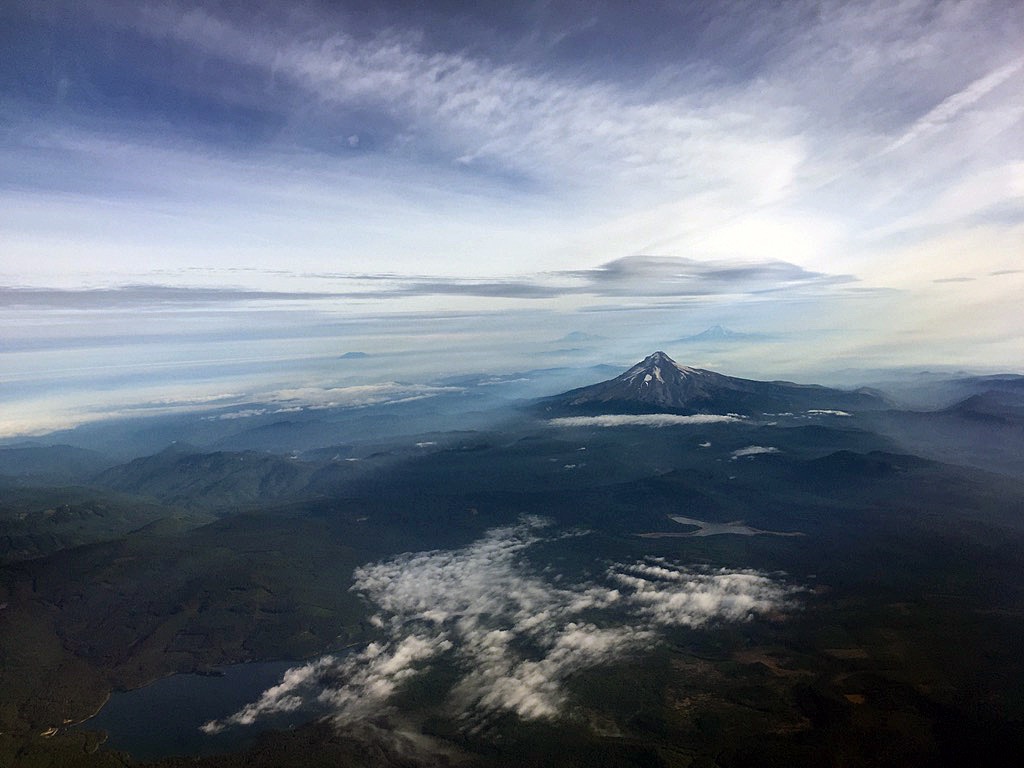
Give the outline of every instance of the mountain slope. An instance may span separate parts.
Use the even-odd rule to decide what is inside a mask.
[[[747,415],[819,409],[853,410],[878,409],[886,407],[884,399],[872,391],[860,390],[851,392],[814,385],[802,385],[784,381],[766,382],[736,378],[707,370],[680,365],[659,350],[614,379],[574,390],[542,401],[545,411],[563,413],[629,413],[652,412],[687,413],[738,413]]]
[[[236,452],[197,452],[187,447],[175,446],[155,455],[144,457],[107,470],[93,479],[93,484],[100,487],[152,498],[188,509],[212,509],[293,496],[303,493],[310,477],[320,466],[292,460],[281,456],[252,451]]]
[[[61,483],[76,483],[88,478],[113,465],[115,461],[98,452],[68,445],[45,445],[30,443],[0,448],[0,476],[46,482]]]

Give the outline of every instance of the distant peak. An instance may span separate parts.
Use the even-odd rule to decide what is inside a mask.
[[[685,342],[720,342],[751,341],[757,339],[764,338],[763,334],[758,334],[739,332],[733,330],[720,324],[716,324],[709,327],[697,334],[685,337],[676,341]]]

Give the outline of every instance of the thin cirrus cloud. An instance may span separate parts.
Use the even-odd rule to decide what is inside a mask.
[[[8,158],[17,164],[21,190],[43,178],[74,187],[74,178],[100,174],[77,194],[129,203],[131,216],[118,215],[119,229],[155,233],[157,244],[133,237],[130,248],[150,259],[189,257],[235,264],[257,253],[279,254],[294,245],[309,264],[385,258],[407,275],[417,261],[438,266],[427,272],[493,275],[548,265],[572,270],[590,252],[593,264],[622,253],[648,252],[725,260],[777,260],[822,273],[859,275],[885,243],[863,241],[873,233],[899,230],[949,190],[1019,156],[1020,115],[1006,98],[1021,78],[1020,16],[996,1],[938,4],[923,0],[895,5],[872,2],[737,6],[742,13],[677,14],[664,8],[629,16],[635,28],[623,29],[612,6],[585,18],[511,4],[519,33],[541,23],[549,47],[534,51],[530,39],[495,31],[472,42],[450,21],[384,7],[379,26],[367,30],[357,14],[307,3],[288,15],[268,6],[253,14],[232,13],[230,7],[183,4],[85,3],[63,23],[114,37],[129,63],[118,76],[138,85],[126,112],[110,92],[109,56],[81,53],[53,87],[65,107],[60,120],[26,118]],[[115,262],[104,215],[85,216],[65,196],[39,202],[14,195],[11,240],[28,265],[73,247]],[[412,281],[406,291],[523,297],[550,296],[545,287],[505,279],[470,285]],[[628,55],[634,37],[646,38],[651,49],[641,78],[580,51],[606,50]],[[957,196],[958,211],[1001,205],[986,183]],[[180,65],[159,69],[148,58],[155,41]],[[57,218],[80,237],[60,239],[45,227]],[[182,126],[208,122],[217,130],[189,133]],[[985,47],[962,45],[964,37],[988,41]],[[268,126],[253,134],[254,114]],[[757,35],[741,20],[756,19]]]
[[[0,307],[60,307],[70,309],[95,309],[111,307],[151,307],[163,305],[174,305],[185,306],[249,301],[256,302],[262,301],[303,300],[329,298],[332,294],[321,292],[306,292],[264,291],[223,288],[188,287],[169,285],[150,284],[146,285],[127,285],[109,288],[77,289],[31,288],[0,286]]]
[[[664,308],[699,314],[728,300],[736,326],[784,326],[798,301],[801,320],[845,329],[832,349],[851,361],[885,337],[911,339],[877,362],[906,364],[908,357],[993,365],[1015,364],[1014,349],[977,343],[1005,333],[1019,303],[1013,271],[1019,259],[1024,108],[1017,97],[1024,74],[1024,13],[1019,5],[995,0],[879,2],[675,3],[636,9],[610,2],[580,11],[558,4],[504,3],[499,11],[445,4],[443,11],[381,2],[371,15],[342,3],[250,4],[244,12],[229,4],[94,2],[38,5],[17,0],[4,7],[15,53],[0,64],[12,94],[1,101],[0,231],[6,244],[0,282],[13,286],[63,286],[75,294],[2,293],[0,302],[19,305],[175,304],[314,299],[370,313],[537,307],[565,313]],[[148,275],[164,274],[166,287],[86,294],[84,286],[136,284],[139,267]],[[946,310],[954,298],[978,309],[967,327]],[[789,359],[822,356],[813,339]],[[966,275],[1005,277],[945,285]],[[173,295],[185,283],[212,290]],[[224,273],[243,266],[253,270],[228,279]],[[270,274],[286,263],[291,275]]]
[[[500,64],[459,52],[422,49],[416,36],[391,29],[365,41],[346,33],[343,24],[310,39],[308,34],[292,36],[255,30],[202,11],[149,6],[135,16],[135,29],[169,38],[205,54],[259,68],[272,66],[275,76],[284,78],[318,101],[319,108],[349,109],[359,107],[378,111],[403,128],[391,141],[412,142],[420,152],[437,153],[461,165],[492,162],[545,180],[587,167],[589,177],[611,174],[633,180],[690,186],[725,179],[760,198],[770,193],[780,178],[787,178],[800,157],[799,143],[791,137],[775,138],[764,127],[764,118],[682,95],[643,98],[614,83],[564,78],[516,63]],[[739,173],[741,167],[761,173]]]
[[[547,580],[527,564],[525,556],[532,545],[553,539],[540,519],[528,519],[513,527],[495,529],[463,549],[408,554],[355,569],[353,588],[376,612],[371,619],[382,638],[346,656],[328,656],[287,672],[280,683],[234,714],[203,725],[204,732],[217,733],[228,727],[250,725],[272,714],[314,709],[327,714],[342,727],[388,712],[401,686],[425,674],[432,665],[449,664],[458,672],[442,707],[467,731],[480,732],[496,717],[511,713],[525,720],[552,719],[563,713],[570,698],[565,682],[583,670],[615,662],[653,646],[666,627],[702,627],[715,622],[744,621],[791,607],[796,588],[770,576],[749,570],[688,568],[660,558],[610,566],[600,580],[576,583]]]
[[[857,280],[851,276],[813,272],[787,262],[766,260],[739,262],[651,256],[631,256],[618,259],[592,269],[559,271],[502,280],[447,277],[401,277],[396,275],[324,273],[308,276],[316,281],[334,286],[330,291],[274,291],[164,285],[127,285],[109,288],[71,289],[0,287],[0,306],[58,306],[70,308],[98,308],[108,306],[196,305],[215,303],[335,299],[342,298],[387,299],[420,296],[462,296],[519,299],[553,299],[566,296],[711,298],[717,295],[753,294],[774,291],[814,290],[835,292]]]

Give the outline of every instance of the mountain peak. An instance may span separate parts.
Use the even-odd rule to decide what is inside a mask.
[[[654,363],[662,363],[676,365],[675,361],[664,352],[659,350],[648,356],[643,362],[645,363],[649,362]]]
[[[615,378],[565,393],[557,398],[563,408],[571,410],[612,411],[626,412],[729,413],[751,414],[803,410],[813,408],[856,410],[880,407],[884,401],[869,393],[848,392],[785,382],[761,382],[731,377],[708,370],[680,365],[663,351],[658,350]]]
[[[698,373],[697,369],[690,368],[679,364],[664,352],[659,350],[650,355],[624,373],[619,378],[630,380],[634,379],[640,374],[649,375],[658,382],[665,383],[665,375],[670,375],[674,378],[685,377]],[[667,374],[664,372],[672,372]]]
[[[650,355],[614,379],[570,393],[570,405],[577,406],[587,403],[608,403],[629,404],[633,407],[663,409],[686,409],[694,398],[700,398],[705,388],[720,376],[711,372],[680,365],[663,351],[659,350]]]
[[[671,366],[679,369],[683,368],[663,351],[656,351],[637,364],[634,368],[640,367],[665,366]]]
[[[678,342],[729,342],[750,341],[765,338],[763,335],[750,333],[738,332],[716,323],[699,333],[676,340]]]

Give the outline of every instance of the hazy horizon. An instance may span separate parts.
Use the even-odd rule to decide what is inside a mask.
[[[0,230],[4,243],[0,275],[0,437],[41,433],[108,417],[259,401],[287,389],[313,403],[326,391],[365,386],[396,397],[427,396],[445,375],[632,363],[660,348],[685,364],[743,377],[852,385],[870,383],[889,371],[1023,372],[1024,112],[1024,8],[1011,2],[812,2],[648,5],[511,3],[485,9],[456,1],[426,8],[406,3],[126,3],[7,3],[0,12],[7,55],[0,64]],[[719,324],[748,337],[713,343],[688,338]]]

